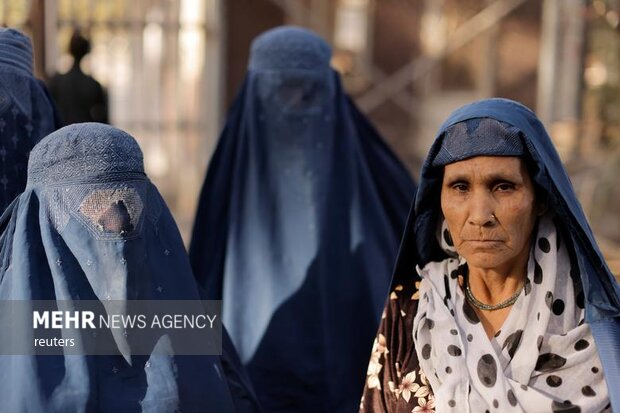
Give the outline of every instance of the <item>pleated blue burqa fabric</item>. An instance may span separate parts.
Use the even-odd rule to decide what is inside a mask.
[[[98,300],[105,307],[107,300],[197,300],[205,298],[194,278],[181,237],[168,208],[157,190],[144,173],[142,152],[133,138],[124,132],[104,124],[84,123],[65,127],[48,136],[33,149],[29,160],[27,188],[10,206],[0,220],[0,300]],[[60,356],[0,356],[0,410],[10,412],[210,412],[214,413],[258,411],[235,352],[225,335],[222,356],[178,356],[161,340],[156,346],[163,346],[158,353],[144,356],[129,353],[119,345],[119,354],[107,356],[68,355]],[[27,329],[17,328],[11,334],[28,334]]]
[[[252,379],[262,404],[269,412],[357,412],[373,335],[379,322],[402,229],[415,186],[408,173],[343,91],[338,74],[330,68],[331,49],[326,42],[310,31],[290,26],[269,30],[254,40],[246,79],[231,110],[211,162],[201,194],[190,249],[190,260],[200,284],[216,298],[223,299],[223,320]]]
[[[33,146],[45,136],[59,127],[59,122],[54,106],[43,83],[34,77],[32,45],[28,37],[15,29],[0,28],[0,211],[4,210],[18,194],[24,190],[26,182],[28,155]]]

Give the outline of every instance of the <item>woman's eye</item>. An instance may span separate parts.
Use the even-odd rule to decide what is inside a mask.
[[[510,191],[514,189],[515,187],[515,185],[510,183],[502,183],[495,186],[495,190],[502,192]]]
[[[458,192],[464,192],[468,190],[468,186],[466,184],[462,183],[452,184],[452,188]]]

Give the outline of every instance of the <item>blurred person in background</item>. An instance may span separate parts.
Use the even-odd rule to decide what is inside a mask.
[[[395,267],[392,289],[371,355],[360,413],[473,411],[530,412],[606,412],[620,410],[620,288],[604,261],[566,172],[547,132],[534,113],[523,105],[507,99],[485,99],[457,109],[441,127],[421,171],[421,179]]]
[[[0,212],[5,210],[15,197],[25,189],[28,157],[30,151],[36,143],[59,126],[58,117],[53,103],[43,83],[34,77],[32,45],[28,37],[14,29],[0,28]]]
[[[27,187],[2,217],[0,225],[0,300],[53,300],[60,309],[79,300],[97,301],[107,311],[115,302],[127,309],[139,300],[202,300],[204,296],[192,273],[187,254],[175,222],[161,195],[145,174],[142,153],[135,139],[122,131],[103,124],[85,123],[65,127],[49,135],[32,150],[29,162]],[[177,355],[168,335],[155,336],[151,354],[136,353],[125,335],[113,336],[118,350],[111,355],[85,355],[88,330],[77,332],[73,353],[56,356],[32,354],[25,349],[22,355],[0,355],[0,399],[3,412],[59,413],[72,412],[170,412],[253,413],[260,411],[251,387],[230,340],[223,329],[222,355]],[[19,323],[20,317],[1,313],[14,328],[10,334],[4,333],[2,343],[19,338],[31,343],[33,331]],[[105,334],[103,330],[95,340],[100,343]],[[32,314],[24,323],[32,325]]]
[[[58,107],[62,121],[66,125],[83,122],[93,122],[108,123],[108,105],[106,93],[100,83],[91,76],[84,73],[80,65],[84,57],[90,52],[91,46],[90,41],[81,34],[80,30],[75,29],[70,39],[68,50],[73,58],[73,64],[69,71],[63,74],[57,74],[52,77],[49,83],[49,89]]]
[[[372,339],[379,321],[398,244],[415,186],[407,171],[343,91],[338,74],[330,68],[331,48],[323,39],[308,30],[292,27],[281,27],[264,32],[253,41],[246,79],[231,109],[207,173],[196,216],[190,250],[190,260],[197,279],[213,299],[223,299],[223,320],[249,373],[264,408],[270,412],[340,413],[357,411]]]

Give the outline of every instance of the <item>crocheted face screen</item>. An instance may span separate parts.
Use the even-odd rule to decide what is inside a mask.
[[[322,112],[331,97],[331,86],[330,77],[322,73],[292,72],[281,72],[259,73],[255,75],[257,80],[258,94],[263,107],[268,111],[276,110],[285,114],[293,114],[308,115]]]
[[[92,191],[81,203],[78,210],[99,233],[109,234],[128,235],[136,228],[143,209],[143,203],[135,188],[110,188]]]
[[[292,76],[283,79],[276,92],[278,100],[287,107],[294,110],[304,110],[319,105],[323,102],[326,92],[324,87],[316,81],[309,81],[306,79]]]
[[[136,181],[132,182],[111,182],[95,184],[82,184],[51,188],[44,191],[45,204],[50,221],[58,233],[62,233],[71,217],[80,222],[96,240],[105,240],[129,239],[138,236],[142,227],[143,215],[147,215],[151,222],[155,225],[161,209],[160,200],[156,197],[153,190],[149,189],[147,181]],[[148,202],[149,209],[144,208]]]

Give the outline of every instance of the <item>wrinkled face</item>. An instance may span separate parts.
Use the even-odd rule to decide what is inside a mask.
[[[534,187],[524,163],[519,157],[479,156],[450,164],[445,166],[441,194],[441,207],[457,252],[468,261],[468,265],[479,268],[509,271],[517,263],[527,262],[531,237],[537,214],[540,210],[536,203]]]

